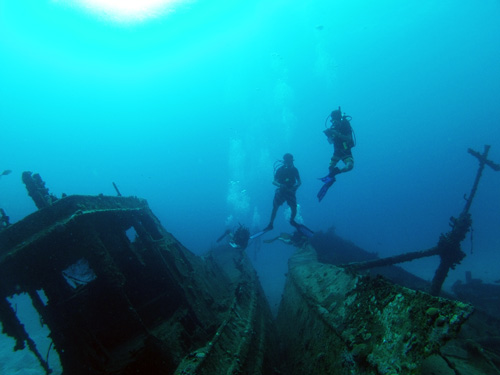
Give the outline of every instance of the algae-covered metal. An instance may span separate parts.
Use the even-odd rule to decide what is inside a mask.
[[[286,344],[286,356],[290,374],[333,374],[337,375],[358,374],[420,374],[420,366],[424,358],[438,352],[442,344],[456,336],[460,327],[473,311],[471,306],[461,302],[448,300],[398,286],[379,277],[373,278],[356,275],[334,265],[318,263],[313,247],[306,245],[293,255],[289,263],[289,272],[277,321],[281,338]]]

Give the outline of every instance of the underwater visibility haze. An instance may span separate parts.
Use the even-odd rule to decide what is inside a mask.
[[[0,9],[0,171],[11,169],[12,173],[0,176],[0,205],[14,223],[36,210],[21,181],[22,171],[39,172],[53,194],[115,195],[114,181],[123,195],[145,198],[166,229],[197,255],[207,252],[224,230],[243,224],[255,233],[268,223],[274,193],[272,165],[286,153],[292,153],[303,183],[297,192],[299,207],[298,221],[319,232],[333,227],[340,236],[382,257],[432,247],[448,228],[449,217],[461,213],[474,180],[479,162],[467,152],[468,147],[482,153],[484,145],[492,145],[488,158],[500,164],[500,4],[499,0],[420,1],[261,1],[150,1],[151,8],[138,8],[131,1],[128,8],[115,8],[112,2],[56,0],[1,0]],[[490,283],[500,279],[500,174],[486,167],[472,206],[473,236],[462,243],[467,258],[449,275],[445,289],[467,272]],[[358,145],[353,149],[354,169],[340,176],[321,203],[316,197],[333,151],[323,134],[325,119],[338,106],[351,117]],[[256,240],[247,249],[275,311],[281,295],[286,263],[293,249],[279,243],[263,244]],[[402,266],[426,279],[432,279],[438,260],[427,259]],[[286,219],[286,203],[278,212],[272,236],[293,230]],[[13,374],[23,360],[0,365]],[[0,357],[4,362],[11,358],[10,346]],[[35,367],[30,374],[43,373]]]

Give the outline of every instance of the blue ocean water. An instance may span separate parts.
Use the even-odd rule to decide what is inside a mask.
[[[0,205],[15,223],[36,209],[20,180],[22,171],[39,172],[53,194],[116,194],[111,182],[115,182],[123,195],[145,197],[165,228],[196,254],[206,253],[224,230],[242,223],[257,231],[268,223],[273,195],[273,163],[288,151],[293,154],[303,182],[297,193],[300,217],[307,226],[317,231],[335,227],[339,235],[382,257],[435,246],[440,234],[449,230],[449,218],[460,214],[474,181],[478,163],[467,151],[469,147],[481,152],[485,144],[492,145],[489,158],[500,164],[500,2],[496,0],[343,1],[256,0],[237,2],[200,0],[177,4],[172,12],[139,22],[121,23],[56,0],[1,0],[0,5],[0,169],[13,172],[0,178]],[[474,233],[462,243],[467,258],[450,274],[445,289],[467,272],[490,283],[500,278],[498,267],[500,243],[500,174],[486,168],[471,209]],[[320,204],[316,199],[320,177],[326,174],[332,149],[322,132],[327,115],[339,106],[351,117],[358,144],[353,150],[355,166],[351,172],[341,175]],[[293,248],[275,244],[251,244],[247,250],[258,271],[274,310],[279,302],[287,260]],[[38,374],[43,372],[12,355],[9,343],[0,354],[0,373]],[[427,259],[404,266],[425,279],[432,279],[438,259]],[[280,208],[273,234],[292,230]]]

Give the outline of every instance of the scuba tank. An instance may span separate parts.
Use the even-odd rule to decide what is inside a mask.
[[[347,132],[340,130],[341,126],[348,127],[351,132],[351,137],[350,141],[343,142],[345,149],[355,147],[356,143],[356,139],[354,131],[350,123],[352,116],[346,115],[341,113],[341,107],[339,106],[337,110],[332,111],[331,114],[326,117],[325,122],[325,128],[326,128],[323,132],[327,137],[329,143],[332,144],[333,142],[333,129],[344,134]],[[332,124],[329,128],[327,125],[327,121],[330,117]]]

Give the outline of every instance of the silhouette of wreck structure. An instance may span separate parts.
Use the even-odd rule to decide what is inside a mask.
[[[450,225],[452,229],[448,232],[441,235],[437,245],[429,249],[421,251],[407,253],[396,256],[368,261],[348,264],[342,266],[354,270],[360,270],[391,265],[406,262],[425,257],[434,256],[439,256],[440,262],[433,278],[429,292],[434,295],[439,295],[441,289],[450,269],[454,269],[464,259],[465,254],[461,249],[461,243],[465,238],[471,227],[472,221],[469,211],[474,198],[485,166],[488,166],[495,171],[500,171],[500,166],[487,158],[490,149],[490,145],[485,145],[483,154],[468,148],[469,153],[478,159],[479,166],[472,189],[468,197],[464,196],[466,203],[458,218],[450,217]]]
[[[289,271],[277,319],[273,318],[256,273],[244,252],[229,245],[215,247],[202,257],[194,255],[165,230],[143,199],[122,196],[114,183],[118,196],[65,196],[58,199],[50,193],[39,175],[24,171],[22,178],[38,210],[15,224],[7,222],[0,230],[0,320],[4,333],[15,340],[14,350],[29,348],[47,374],[52,372],[47,359],[27,332],[9,298],[22,293],[28,294],[41,322],[49,327],[53,348],[59,353],[63,374],[185,374],[215,375],[226,374],[367,374],[421,374],[424,360],[439,353],[444,344],[455,337],[474,309],[468,304],[439,297],[393,284],[385,279],[357,274],[352,266],[341,268],[323,261],[314,244],[322,234],[301,243],[289,262]],[[483,164],[489,165],[485,153],[479,157]]]
[[[40,209],[17,223],[10,225],[0,232],[0,319],[4,333],[14,338],[16,350],[28,347],[35,354],[47,374],[51,372],[44,354],[38,352],[35,342],[31,339],[7,298],[19,293],[27,293],[41,319],[50,329],[50,337],[59,355],[64,374],[214,374],[237,373],[272,373],[275,363],[272,317],[254,270],[241,254],[219,249],[203,259],[190,252],[162,227],[144,200],[132,197],[86,196],[70,196],[55,200],[48,192],[39,176],[26,172],[22,176],[30,194]]]

